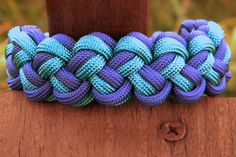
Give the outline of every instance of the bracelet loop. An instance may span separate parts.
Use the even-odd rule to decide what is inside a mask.
[[[134,94],[139,101],[147,106],[157,105],[163,103],[170,95],[174,96],[177,100],[183,103],[193,103],[200,99],[203,94],[213,96],[221,94],[226,87],[227,82],[232,76],[229,66],[231,54],[230,48],[224,39],[224,32],[220,26],[215,22],[203,20],[187,20],[182,23],[178,34],[173,32],[156,32],[149,38],[142,33],[134,32],[128,34],[117,42],[107,35],[99,32],[95,32],[80,38],[77,42],[69,36],[62,34],[58,34],[50,37],[44,33],[35,26],[25,26],[12,28],[8,34],[9,42],[6,48],[7,72],[8,76],[7,81],[11,89],[18,90],[23,89],[24,93],[30,100],[39,101],[53,101],[58,100],[64,104],[68,104],[74,106],[84,106],[95,100],[101,104],[109,106],[116,106],[125,103]]]

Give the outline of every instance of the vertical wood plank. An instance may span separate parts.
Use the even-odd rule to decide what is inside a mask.
[[[148,32],[148,9],[149,1],[147,0],[85,0],[46,0],[47,6],[48,17],[49,25],[49,32],[52,34],[60,33],[64,33],[73,37],[76,39],[95,31],[99,31],[107,34],[117,40],[121,37],[132,31],[138,31],[147,34]]]

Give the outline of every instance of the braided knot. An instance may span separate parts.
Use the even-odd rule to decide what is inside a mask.
[[[197,100],[201,97],[204,92],[205,87],[204,82],[201,81],[202,78],[200,73],[196,70],[190,67],[186,62],[188,60],[189,56],[187,49],[187,43],[182,37],[175,33],[171,32],[156,32],[152,37],[152,41],[153,39],[155,45],[154,48],[154,57],[155,61],[153,62],[152,67],[158,71],[167,79],[171,81],[174,86],[174,93],[177,99],[182,102],[187,103],[191,103]]]
[[[232,73],[229,70],[229,63],[231,55],[230,49],[228,45],[224,39],[224,32],[220,26],[216,23],[211,21],[201,20],[186,20],[182,25],[180,29],[180,35],[186,38],[189,45],[188,48],[190,56],[189,65],[201,72],[201,73],[206,80],[206,94],[213,96],[217,95],[222,93],[226,87],[227,81],[232,77]]]
[[[77,42],[65,35],[59,34],[45,40],[39,44],[37,50],[38,54],[43,53],[45,56],[45,53],[51,57],[44,60],[38,71],[41,76],[46,79],[50,78],[54,89],[53,92],[57,100],[58,100],[65,104],[73,104],[77,106],[82,106],[86,105],[91,102],[94,98],[92,91],[92,87],[89,82],[90,81],[94,83],[97,75],[103,68],[108,60],[112,57],[112,47],[114,47],[115,42],[109,37],[103,34],[99,33],[93,33],[83,37]],[[42,59],[36,57],[36,61]]]
[[[93,87],[92,92],[95,98],[99,103],[104,104],[110,106],[114,106],[119,105],[125,102],[129,99],[131,92],[132,87],[128,81],[112,67],[107,64],[107,61],[110,60],[113,55],[113,50],[116,46],[116,42],[108,36],[104,34],[96,32],[97,33],[92,33],[93,37],[91,36],[86,38],[81,38],[77,43],[74,48],[78,53],[76,54],[81,55],[84,50],[90,50],[90,52],[94,52],[90,56],[87,61],[82,62],[81,67],[77,70],[76,75],[82,79],[89,79],[89,80]],[[93,39],[90,39],[91,37],[98,41],[94,43]]]
[[[179,101],[185,103],[192,103],[198,100],[205,93],[211,96],[217,95],[223,92],[226,86],[227,81],[233,76],[229,70],[230,50],[228,45],[224,39],[224,33],[220,26],[214,22],[202,20],[186,20],[181,26],[179,34],[171,32],[157,32],[150,38],[141,33],[135,32],[129,33],[117,42],[107,35],[99,32],[95,32],[80,38],[77,42],[67,35],[59,34],[49,37],[34,26],[15,27],[8,32],[9,42],[6,49],[6,53],[8,81],[10,88],[15,89],[19,89],[23,88],[25,94],[30,100],[41,101],[52,101],[57,100],[65,104],[69,104],[75,106],[84,106],[95,100],[100,103],[110,106],[116,106],[124,103],[129,100],[133,92],[138,100],[147,106],[151,106],[159,104],[163,102],[172,94]]]
[[[124,77],[128,78],[128,79],[135,88],[135,94],[139,101],[148,106],[153,105],[159,104],[166,100],[171,90],[171,84],[161,76],[159,72],[152,69],[149,65],[152,63],[153,57],[152,53],[153,45],[152,41],[147,37],[141,33],[133,32],[122,38],[120,40],[114,50],[115,55],[112,59],[108,64],[111,68],[116,70],[120,74]]]
[[[9,42],[6,49],[7,68],[8,78],[7,80],[10,87],[10,88],[15,89],[21,89],[23,84],[25,93],[29,96],[29,98],[34,94],[29,91],[29,90],[33,90],[43,86],[44,81],[40,79],[37,78],[38,74],[33,71],[31,67],[32,63],[33,60],[37,53],[36,51],[37,47],[38,44],[46,38],[46,37],[37,27],[33,26],[25,26],[21,27],[16,27],[10,30],[8,34],[9,38]],[[36,86],[30,82],[34,82],[39,86]],[[43,89],[41,89],[45,91],[47,90]],[[45,94],[47,94],[46,91]]]

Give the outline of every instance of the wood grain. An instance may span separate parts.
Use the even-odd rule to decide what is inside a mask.
[[[148,18],[149,20],[148,11],[149,0],[84,0],[46,0],[48,16],[49,26],[49,30],[50,34],[64,33],[73,37],[77,39],[84,35],[86,35],[95,31],[99,31],[107,34],[117,40],[122,36],[133,31],[143,32],[141,33],[147,34],[148,30]]]
[[[58,103],[47,103],[47,104],[31,102],[24,97],[22,92],[10,91],[0,92],[0,122],[1,126],[0,137],[0,156],[9,157],[63,157],[67,156],[74,157],[130,157],[155,157],[159,156],[166,157],[236,157],[236,98],[222,98],[224,97],[209,98],[205,97],[197,104],[187,106],[170,102],[151,108],[144,107],[134,101],[117,108],[112,108],[101,106],[95,103],[87,107],[81,108],[74,108],[61,105]],[[175,121],[180,120],[187,126],[187,136],[183,139],[174,143],[166,142],[161,135],[159,128],[163,121]]]

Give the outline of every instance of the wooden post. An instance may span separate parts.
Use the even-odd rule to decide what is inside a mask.
[[[0,94],[0,156],[13,157],[52,157],[63,157],[67,156],[78,157],[126,157],[130,156],[139,157],[150,157],[155,156],[172,157],[231,157],[236,156],[236,104],[236,98],[228,98],[218,97],[214,98],[204,97],[198,103],[191,105],[185,105],[168,102],[159,106],[151,108],[144,107],[134,99],[126,104],[119,107],[112,108],[101,106],[95,102],[87,107],[81,108],[66,107],[58,103],[40,103],[28,101],[25,97],[22,92],[12,91],[2,91]],[[77,39],[83,35],[96,31],[104,32],[117,39],[129,32],[134,31],[138,31],[148,34],[148,0],[47,0],[47,5],[49,24],[49,30],[51,34],[60,33],[65,33],[70,35]]]
[[[148,8],[149,0],[55,0],[46,0],[49,24],[49,32],[52,34],[60,33],[64,33],[73,37],[77,39],[82,36],[90,33],[95,31],[99,31],[108,34],[112,37],[117,40],[121,37],[132,31],[137,31],[146,34],[148,33]]]

